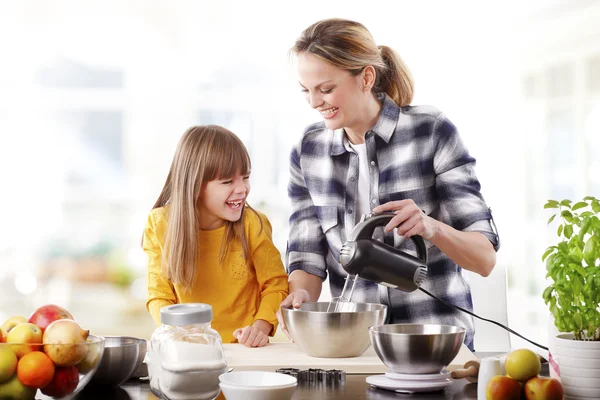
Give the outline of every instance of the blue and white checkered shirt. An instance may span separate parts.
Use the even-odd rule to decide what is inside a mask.
[[[369,160],[370,200],[371,208],[393,200],[411,199],[428,215],[459,230],[482,232],[498,249],[499,239],[490,224],[492,216],[480,192],[480,185],[474,172],[475,159],[470,156],[455,127],[438,109],[426,106],[412,106],[398,107],[386,94],[378,94],[382,109],[377,124],[364,136]],[[342,129],[334,131],[328,129],[320,122],[307,127],[301,141],[292,150],[288,193],[292,203],[293,212],[290,218],[290,234],[286,256],[288,273],[298,269],[325,279],[328,274],[332,296],[340,296],[346,274],[339,262],[341,245],[346,239],[346,225],[354,226],[360,219],[357,211],[359,160]],[[431,323],[461,326],[467,329],[465,343],[473,350],[473,318],[467,314],[447,306],[418,290],[408,293],[359,279],[352,300],[362,302],[376,302],[388,305],[388,323]],[[425,240],[428,252],[428,276],[421,287],[448,302],[472,311],[470,287],[463,277],[460,267],[429,242]],[[394,233],[383,234],[383,228],[377,228],[374,237],[416,255],[411,240],[406,240]]]

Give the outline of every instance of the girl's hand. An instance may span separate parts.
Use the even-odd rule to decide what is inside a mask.
[[[396,228],[398,235],[408,238],[415,235],[420,235],[425,239],[430,240],[436,233],[438,221],[428,216],[417,206],[413,200],[408,199],[406,200],[394,201],[388,202],[373,209],[373,212],[378,213],[386,211],[393,211],[396,215],[388,223],[384,228],[385,232],[389,232]]]
[[[267,345],[269,342],[269,334],[273,327],[270,323],[261,320],[257,320],[252,326],[247,326],[243,328],[238,329],[233,332],[233,336],[237,339],[239,343],[244,345],[247,347],[261,347]]]

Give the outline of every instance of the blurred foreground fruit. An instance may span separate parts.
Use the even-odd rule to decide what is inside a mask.
[[[541,363],[538,356],[531,350],[524,348],[522,349],[514,350],[506,357],[504,366],[508,375],[513,378],[522,382],[524,382],[533,377],[537,376],[541,370]]]
[[[42,393],[48,396],[61,397],[71,393],[76,389],[79,382],[79,376],[77,368],[71,366],[69,367],[57,367],[55,370],[54,376],[51,382],[45,387],[40,389]]]
[[[486,386],[486,400],[519,400],[521,395],[521,383],[510,377],[502,375],[496,375],[489,380]]]
[[[11,348],[7,345],[0,345],[0,383],[5,381],[9,379],[14,373],[16,369],[18,360],[17,361],[17,357]]]
[[[43,333],[48,325],[56,320],[63,319],[70,319],[74,320],[73,316],[65,309],[56,305],[50,304],[37,308],[30,316],[28,322],[32,323],[40,327]]]
[[[525,384],[525,395],[527,400],[563,400],[563,389],[562,385],[558,380],[544,377],[531,377]]]
[[[80,362],[85,358],[87,351],[87,347],[86,340],[89,334],[89,330],[83,330],[74,320],[67,319],[53,321],[46,329],[43,335],[44,351],[57,366],[72,366]]]
[[[101,346],[97,343],[88,343],[87,351],[86,355],[82,361],[76,365],[77,368],[81,374],[85,374],[89,372],[95,368],[100,362],[102,358],[102,350]]]
[[[55,367],[53,361],[44,353],[39,351],[35,351],[25,355],[19,360],[17,368],[17,375],[19,380],[25,385],[30,387],[39,388],[45,387],[47,385],[52,381],[55,371]]]
[[[20,316],[11,316],[0,326],[0,330],[2,334],[1,336],[3,342],[6,342],[7,340],[8,333],[16,326],[22,323],[26,323],[27,321],[28,320],[24,317]]]
[[[0,384],[0,399],[7,400],[34,400],[37,389],[28,387],[22,384],[18,379],[17,375],[13,375],[13,377],[9,380]]]
[[[41,348],[42,338],[42,331],[38,326],[30,323],[21,323],[9,331],[7,339],[7,343],[19,343],[10,345],[17,356],[19,358],[30,352],[38,350]]]

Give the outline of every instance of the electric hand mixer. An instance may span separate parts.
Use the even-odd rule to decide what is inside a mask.
[[[414,236],[410,238],[415,245],[418,257],[413,256],[403,251],[372,238],[375,227],[384,226],[397,214],[390,212],[366,215],[353,229],[347,241],[343,244],[340,254],[341,265],[348,274],[340,296],[332,298],[329,308],[334,304],[334,312],[338,312],[342,303],[351,301],[358,277],[407,292],[411,292],[419,288],[427,275],[427,252],[424,241],[420,236]],[[348,296],[346,292],[350,280],[354,280]]]
[[[418,257],[413,256],[403,251],[372,238],[375,227],[384,226],[397,214],[390,212],[365,215],[353,229],[348,239],[343,245],[340,252],[340,262],[344,270],[348,273],[340,296],[333,298],[327,310],[335,303],[333,312],[339,312],[342,304],[350,304],[358,276],[376,283],[407,292],[411,292],[418,289],[449,307],[453,307],[474,317],[496,325],[544,350],[548,350],[548,348],[537,343],[496,321],[478,316],[471,311],[445,301],[420,287],[427,275],[427,252],[423,238],[419,236],[409,237],[415,245]],[[345,295],[350,280],[354,280],[349,295]]]

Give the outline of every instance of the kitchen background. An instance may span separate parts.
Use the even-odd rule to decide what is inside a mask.
[[[541,256],[555,232],[546,226],[545,200],[600,195],[600,24],[600,2],[581,0],[529,0],[498,2],[462,1],[304,1],[299,3],[255,1],[72,1],[0,1],[0,170],[2,186],[0,232],[0,322],[14,314],[27,316],[37,306],[51,302],[68,308],[82,325],[101,335],[130,335],[149,338],[154,326],[145,308],[145,256],[140,247],[141,233],[148,213],[163,184],[178,138],[192,124],[221,124],[240,135],[253,157],[251,204],[267,214],[273,225],[275,243],[284,254],[290,206],[286,195],[288,151],[299,138],[305,125],[321,119],[304,101],[288,51],[302,30],[317,19],[336,16],[359,20],[369,28],[378,43],[395,47],[409,66],[417,83],[414,104],[431,104],[444,111],[458,127],[470,151],[478,160],[477,170],[484,196],[492,209],[503,242],[497,263],[508,271],[508,318],[511,328],[541,343],[547,343],[547,309],[540,296],[547,283]],[[512,337],[512,347],[529,345]],[[495,308],[495,299],[488,298],[484,307]]]

